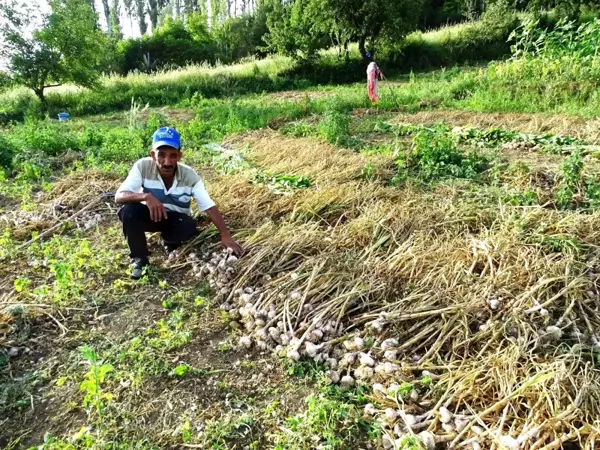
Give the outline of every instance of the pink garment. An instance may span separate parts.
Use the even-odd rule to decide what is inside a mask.
[[[372,102],[377,103],[379,99],[378,88],[378,80],[383,78],[383,74],[375,62],[371,62],[367,68],[367,81],[368,93],[369,97]]]

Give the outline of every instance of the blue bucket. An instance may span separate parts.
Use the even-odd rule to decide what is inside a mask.
[[[68,121],[70,116],[69,114],[65,112],[60,112],[62,113],[58,113],[58,117],[59,121]]]

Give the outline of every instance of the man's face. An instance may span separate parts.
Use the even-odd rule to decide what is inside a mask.
[[[174,176],[178,161],[181,159],[182,155],[181,151],[177,149],[170,147],[164,146],[159,148],[156,150],[152,151],[151,155],[153,160],[158,164],[159,171],[162,176],[170,177]]]

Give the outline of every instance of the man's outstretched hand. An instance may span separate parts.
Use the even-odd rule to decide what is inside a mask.
[[[155,197],[151,194],[146,195],[146,204],[150,212],[150,217],[152,221],[157,222],[167,218],[167,211],[163,204]]]
[[[242,255],[243,251],[242,247],[229,235],[222,235],[221,238],[221,243],[225,248],[229,248],[232,249],[233,253],[238,257]]]

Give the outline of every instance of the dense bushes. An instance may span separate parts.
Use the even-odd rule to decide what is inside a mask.
[[[262,46],[264,46],[263,37],[267,31],[266,26],[266,16],[259,14],[228,18],[208,32],[206,17],[195,13],[186,18],[185,23],[180,20],[166,19],[163,25],[150,36],[146,35],[140,38],[123,40],[118,44],[115,57],[116,63],[111,67],[118,67],[117,72],[123,75],[136,70],[148,73],[160,69],[181,67],[195,63],[231,63],[249,56],[265,56]]]
[[[516,12],[501,5],[493,6],[478,21],[461,24],[425,34],[421,33],[415,33],[411,35],[402,43],[389,45],[384,51],[383,57],[389,60],[391,65],[407,70],[418,70],[500,59],[510,54],[510,43],[508,39],[512,32],[519,23]]]
[[[188,20],[187,27],[179,20],[167,19],[162,27],[156,30],[152,36],[144,36],[138,39],[130,39],[119,42],[118,57],[122,60],[120,73],[125,74],[135,70],[150,72],[162,67],[176,67],[191,63],[210,62],[215,62],[216,47],[205,27],[204,22],[197,20],[193,14]]]

